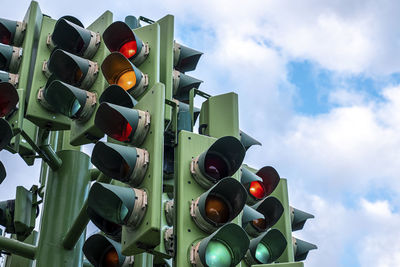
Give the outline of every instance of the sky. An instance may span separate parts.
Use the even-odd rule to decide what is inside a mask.
[[[211,1],[118,1],[80,1],[72,0],[63,2],[46,0],[39,2],[43,13],[56,19],[64,15],[77,16],[86,27],[107,9],[114,13],[114,20],[123,20],[126,15],[144,16],[156,20],[167,14],[175,14],[175,38],[178,42],[204,52],[196,70],[188,74],[204,81],[200,89],[210,94],[215,95],[233,91],[239,95],[240,128],[260,141],[263,145],[250,148],[244,162],[258,168],[268,165],[274,166],[282,177],[288,179],[290,205],[316,215],[295,236],[317,245],[319,250],[311,251],[305,263],[307,267],[361,266],[388,267],[397,266],[400,261],[400,226],[400,30],[397,26],[400,2],[392,0],[375,1],[369,0],[347,0],[325,1],[311,0],[291,1],[287,0]],[[29,187],[38,180],[40,164],[27,168],[17,156],[1,151],[0,157],[9,175],[0,187],[1,199],[14,198],[15,186],[21,184]],[[22,19],[30,1],[14,0],[12,5],[1,5],[0,17],[11,19]]]

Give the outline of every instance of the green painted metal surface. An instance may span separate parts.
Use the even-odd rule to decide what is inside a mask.
[[[276,262],[294,262],[294,257],[292,240],[291,219],[289,203],[287,184],[287,180],[282,178],[281,178],[279,183],[277,187],[271,195],[279,199],[284,208],[284,211],[281,217],[276,224],[272,227],[281,231],[285,237],[287,241],[287,247],[281,256]]]
[[[32,267],[33,263],[33,260],[21,256],[15,255],[17,254],[13,254],[6,257],[5,267]],[[31,235],[24,241],[24,243],[32,245],[36,245],[37,240],[38,236],[38,232],[37,231],[33,231]]]
[[[38,43],[36,60],[34,66],[33,79],[29,96],[28,106],[26,112],[26,118],[42,128],[47,128],[53,130],[66,130],[70,128],[71,120],[68,118],[60,114],[52,112],[44,108],[38,101],[38,92],[40,88],[44,88],[48,79],[42,70],[43,63],[49,59],[51,52],[46,43],[48,36],[52,34],[56,21],[47,16],[43,16],[41,31]]]
[[[36,247],[32,245],[13,239],[0,236],[0,248],[10,253],[21,256],[26,258],[33,259],[35,258],[35,254],[37,251]]]
[[[168,15],[157,21],[160,26],[160,82],[165,85],[165,99],[172,101],[173,89],[173,74],[174,54],[173,50],[174,42],[174,16]],[[172,120],[172,107],[166,104],[165,109],[165,119],[166,123]]]
[[[164,117],[164,102],[165,92],[164,85],[160,83],[156,83],[141,99],[135,108],[149,112],[151,116],[150,128],[147,136],[144,142],[140,147],[146,149],[149,153],[150,162],[144,180],[137,188],[141,188],[145,189],[148,197],[148,204],[146,213],[139,227],[135,229],[131,229],[123,225],[122,236],[122,252],[126,255],[132,255],[140,253],[147,249],[155,248],[160,242],[160,234],[162,197],[163,151]]]
[[[103,137],[104,135],[94,124],[95,113],[99,105],[99,101],[98,100],[101,94],[104,90],[107,85],[107,83],[104,77],[101,72],[100,67],[102,62],[109,52],[103,41],[102,41],[95,55],[91,60],[98,63],[99,71],[96,80],[92,86],[88,91],[95,93],[97,100],[95,109],[92,115],[89,120],[83,123],[76,120],[71,121],[71,130],[70,143],[75,146],[91,143]],[[107,27],[111,24],[113,19],[113,14],[109,11],[107,11],[97,19],[89,26],[86,28],[94,32],[99,32],[101,35]]]
[[[82,261],[83,257],[82,248],[84,240],[84,236],[81,237],[73,249],[69,250],[64,249],[62,242],[64,235],[71,226],[74,220],[79,213],[85,201],[88,191],[90,178],[89,169],[89,157],[85,154],[81,152],[64,150],[56,153],[63,161],[61,168],[56,171],[50,170],[46,180],[46,188],[43,205],[37,254],[36,266],[54,266],[77,267],[82,266]]]
[[[200,115],[200,127],[204,127],[203,134],[218,138],[224,136],[230,135],[239,138],[239,130],[238,95],[232,92],[230,93],[224,94],[211,97],[207,100],[203,102]]]
[[[297,262],[295,263],[281,263],[267,264],[263,264],[251,265],[251,267],[304,267],[304,263],[302,262]]]

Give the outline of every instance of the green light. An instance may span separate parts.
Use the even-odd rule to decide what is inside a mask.
[[[77,99],[75,99],[72,104],[72,106],[70,110],[70,116],[75,116],[77,112],[78,112],[81,107],[81,105]]]
[[[255,255],[256,260],[263,264],[269,263],[270,255],[270,253],[268,249],[264,244],[260,243],[257,246],[256,250]]]
[[[215,240],[212,240],[208,243],[205,254],[206,262],[207,266],[220,267],[227,267],[231,266],[232,260],[232,256],[230,251],[227,246],[220,242]]]

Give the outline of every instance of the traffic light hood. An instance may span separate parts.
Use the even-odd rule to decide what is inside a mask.
[[[13,133],[10,125],[5,119],[1,118],[0,119],[0,151],[7,146],[10,142],[13,136]]]
[[[146,150],[111,143],[97,142],[93,149],[92,153],[91,162],[102,172],[109,177],[134,186],[140,184],[142,181],[148,165],[149,157]]]
[[[118,224],[114,223],[110,221],[105,218],[103,218],[95,212],[92,208],[88,207],[87,210],[87,214],[89,218],[92,222],[95,225],[105,234],[112,239],[118,242],[122,241],[121,240],[122,226]]]
[[[257,220],[264,220],[265,218],[263,214],[259,212],[255,209],[247,205],[245,205],[243,209],[242,222],[242,227],[247,231],[245,232],[249,233],[247,229],[249,224],[254,221]]]
[[[223,178],[231,176],[240,168],[245,155],[245,149],[238,139],[232,136],[226,136],[218,139],[204,152],[202,153],[192,161],[191,168],[192,174],[197,182],[204,188],[208,188]]]
[[[192,264],[198,264],[199,262],[204,266],[208,267],[217,266],[222,263],[230,263],[222,266],[236,266],[242,259],[244,257],[249,245],[249,239],[243,229],[236,224],[230,223],[223,226],[215,232],[198,243],[192,246],[190,258]]]
[[[68,117],[73,119],[77,119],[83,122],[89,119],[93,112],[96,105],[96,96],[95,94],[81,89],[57,80],[51,82],[49,86],[45,90],[45,99],[52,107],[52,109]]]
[[[0,70],[7,71],[15,74],[19,72],[18,71],[20,63],[22,57],[22,53],[23,49],[18,47],[7,45],[0,43]]]
[[[101,66],[102,71],[105,78],[109,84],[116,84],[120,86],[125,90],[129,92],[132,96],[136,98],[143,94],[148,85],[148,80],[147,75],[145,75],[123,55],[119,52],[113,52],[105,58]]]
[[[262,178],[266,192],[266,196],[270,195],[275,189],[279,183],[280,179],[280,177],[277,171],[273,167],[269,166],[266,166],[257,171],[256,175]]]
[[[192,202],[191,209],[191,215],[197,225],[205,231],[210,232],[214,231],[219,227],[233,220],[242,210],[246,201],[246,192],[242,185],[235,178],[227,177],[222,179],[215,185]],[[225,189],[229,188],[229,190]]]
[[[195,70],[199,60],[203,53],[191,48],[187,47],[176,42],[174,42],[174,68],[179,71],[182,72],[192,71]]]
[[[132,30],[125,22],[120,21],[116,21],[109,26],[103,33],[103,38],[106,45],[110,52],[119,52],[121,53],[134,64],[138,66],[145,60],[149,52],[148,45],[143,42]]]
[[[24,38],[24,34],[26,27],[26,23],[22,22],[8,20],[3,18],[0,18],[0,43],[6,44],[8,45],[21,46]]]
[[[258,176],[249,170],[244,166],[241,169],[241,176],[240,180],[242,184],[245,188],[247,193],[247,204],[251,204],[249,205],[255,204],[258,200],[262,199],[266,196],[266,192],[264,184],[262,179]]]
[[[100,34],[91,31],[84,28],[82,24],[75,23],[68,18],[70,17],[64,17],[59,19],[56,23],[52,36],[52,41],[56,47],[82,57],[90,59],[95,55],[100,44]]]
[[[307,220],[311,218],[314,218],[314,215],[311,214],[295,208],[294,207],[290,207],[291,215],[292,227],[292,231],[302,230]]]
[[[260,264],[264,264],[271,263],[277,260],[282,254],[286,248],[287,242],[283,234],[279,230],[275,229],[271,229],[258,237],[251,240],[248,251],[246,255],[245,260],[249,265]]]
[[[6,177],[6,170],[2,162],[0,160],[0,184],[3,182]]]
[[[108,87],[107,87],[101,95],[99,99],[100,104],[104,102],[106,102],[128,108],[133,108],[137,103],[137,101],[126,91],[121,87],[115,84]]]
[[[292,239],[294,252],[295,256],[294,254],[295,261],[300,261],[305,260],[310,250],[317,249],[317,246],[313,244],[294,237]]]
[[[261,145],[259,146],[263,145],[258,141],[244,132],[240,130],[240,140],[244,147],[245,147],[246,151],[253,145]]]
[[[51,73],[55,74],[58,79],[64,82],[82,89],[89,89],[97,78],[98,71],[98,67],[97,63],[93,62],[60,49],[55,49],[57,50],[53,51],[48,62],[48,68]]]
[[[87,239],[84,244],[82,249],[84,254],[90,263],[96,266],[102,267],[111,266],[122,266],[126,259],[126,256],[122,255],[121,250],[121,244],[110,239],[101,234],[94,234]],[[106,265],[108,264],[114,264],[112,265]]]
[[[270,196],[252,206],[252,208],[256,209],[259,212],[264,215],[265,219],[265,228],[263,229],[258,228],[256,225],[252,224],[253,227],[255,231],[250,232],[254,235],[259,235],[257,234],[266,230],[276,224],[276,222],[280,219],[282,215],[284,210],[283,206],[279,200],[277,198]]]

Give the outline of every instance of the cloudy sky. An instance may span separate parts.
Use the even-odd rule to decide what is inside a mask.
[[[200,89],[214,95],[232,91],[239,94],[241,128],[262,142],[263,146],[250,148],[245,162],[256,167],[272,164],[282,176],[288,178],[290,203],[315,215],[296,236],[318,245],[318,250],[310,252],[305,265],[310,267],[351,266],[396,266],[400,260],[399,226],[400,220],[400,29],[397,25],[400,6],[398,1],[345,0],[327,1],[308,0],[296,1],[283,0],[235,1],[141,1],[111,1],[92,1],[66,1],[62,3],[47,0],[39,2],[43,12],[56,19],[66,14],[76,16],[87,26],[107,9],[114,13],[114,20],[122,20],[127,15],[140,15],[156,20],[167,14],[175,15],[176,40],[204,52],[196,71],[190,74],[204,81]],[[38,179],[39,166],[24,169],[22,160],[3,151],[0,156],[8,171],[8,176],[0,188],[1,199],[13,198],[15,185],[22,184],[28,187]],[[11,19],[22,19],[30,1],[15,0],[0,9],[0,17]]]

